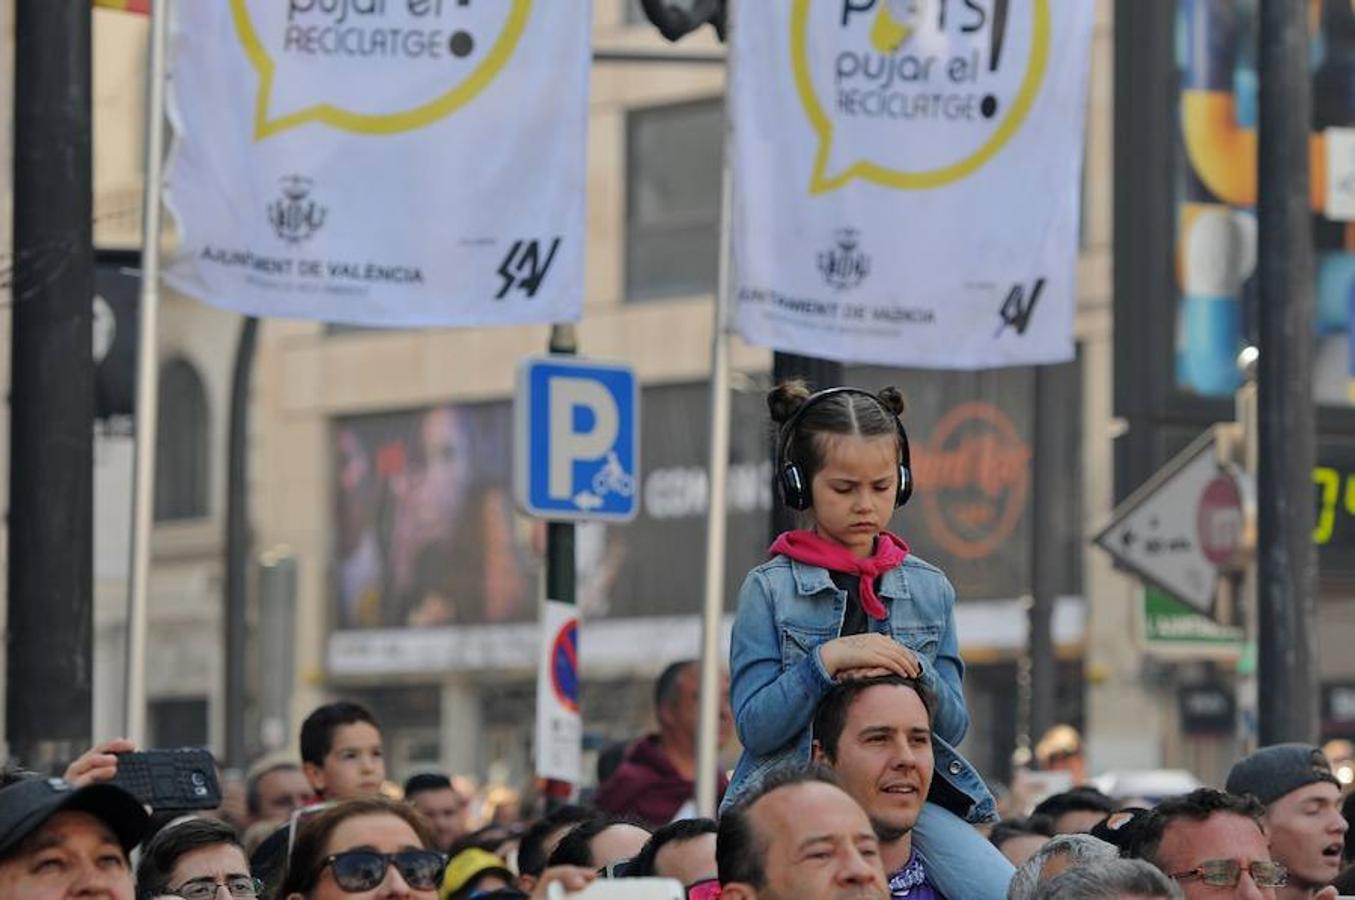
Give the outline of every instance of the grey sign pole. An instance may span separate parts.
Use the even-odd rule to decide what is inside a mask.
[[[1314,307],[1309,155],[1311,120],[1311,81],[1308,63],[1308,5],[1287,0],[1264,0],[1260,3],[1258,213],[1259,241],[1259,344],[1258,599],[1257,618],[1260,744],[1317,738],[1317,689],[1313,630],[1316,554],[1311,534],[1315,517],[1312,472],[1316,459],[1312,372]]]
[[[93,422],[95,389],[92,337],[94,274],[91,177],[91,17],[89,3],[22,0],[14,4],[13,239],[8,546],[8,585],[6,734],[13,758],[31,768],[47,770],[84,751],[92,725]]]

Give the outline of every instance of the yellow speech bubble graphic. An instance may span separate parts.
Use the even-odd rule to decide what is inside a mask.
[[[835,126],[817,95],[808,61],[808,23],[811,0],[794,0],[791,16],[790,52],[794,78],[799,98],[818,140],[809,189],[810,194],[826,193],[840,188],[857,178],[888,188],[903,190],[924,190],[943,186],[968,176],[989,162],[1019,130],[1036,98],[1048,67],[1051,38],[1051,26],[1048,0],[1033,0],[1032,13],[1034,18],[1029,60],[1015,98],[995,130],[976,150],[948,165],[917,171],[904,171],[867,160],[858,160],[836,175],[828,175]],[[871,43],[901,44],[911,33],[910,23],[896,22],[892,17],[888,23],[876,22]]]
[[[514,0],[503,29],[487,55],[459,84],[432,100],[404,110],[379,114],[354,112],[329,103],[318,103],[276,118],[269,118],[269,108],[276,72],[276,64],[258,33],[244,0],[230,0],[232,16],[237,35],[260,80],[255,107],[254,140],[260,141],[292,128],[311,122],[322,123],[341,130],[370,135],[394,134],[424,127],[451,114],[471,101],[492,82],[512,56],[526,27],[534,0]]]

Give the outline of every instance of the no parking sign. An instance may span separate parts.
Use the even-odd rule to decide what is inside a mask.
[[[542,610],[542,639],[538,670],[535,755],[537,776],[577,784],[581,777],[581,723],[579,713],[578,632],[577,606],[547,599]]]

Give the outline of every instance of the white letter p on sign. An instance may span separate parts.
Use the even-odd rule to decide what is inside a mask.
[[[549,380],[550,451],[548,492],[553,499],[566,500],[574,494],[573,469],[575,463],[602,459],[613,446],[618,436],[619,418],[616,402],[610,392],[595,380],[556,376]],[[581,407],[592,413],[592,427],[586,431],[575,431],[575,410]]]

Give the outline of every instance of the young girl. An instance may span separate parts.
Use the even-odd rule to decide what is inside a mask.
[[[981,900],[1004,897],[1012,869],[968,824],[995,819],[994,802],[976,771],[953,750],[969,727],[953,609],[955,592],[942,571],[910,554],[906,543],[886,529],[895,509],[906,502],[913,489],[906,435],[899,420],[905,404],[899,391],[891,386],[876,395],[854,388],[835,388],[811,395],[801,381],[779,385],[767,398],[773,419],[778,425],[778,474],[783,498],[790,508],[809,511],[813,529],[783,533],[771,546],[772,558],[749,573],[741,590],[731,640],[731,699],[743,752],[726,795],[727,805],[778,765],[810,760],[815,706],[835,681],[895,674],[916,678],[933,696],[935,771],[932,799],[943,798],[949,810],[929,801],[913,831],[915,843],[930,861],[935,885],[951,900]]]

